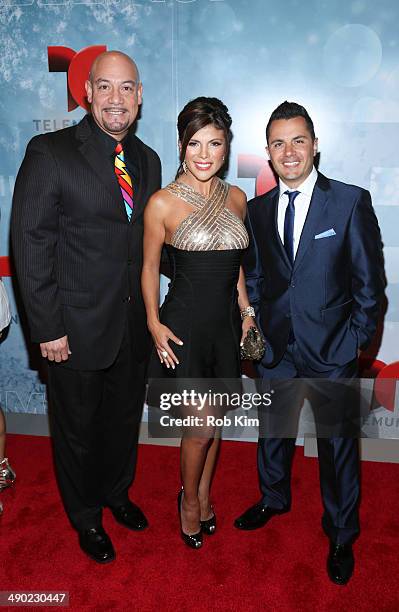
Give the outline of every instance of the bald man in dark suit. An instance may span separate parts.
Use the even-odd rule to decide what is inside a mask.
[[[42,356],[48,360],[48,374],[56,471],[66,511],[78,533],[81,550],[101,564],[113,560],[116,552],[102,525],[102,508],[108,506],[119,523],[132,530],[143,530],[147,525],[146,516],[127,497],[134,476],[139,425],[142,413],[146,362],[150,346],[140,284],[142,260],[143,210],[151,194],[160,188],[161,170],[158,155],[134,135],[134,124],[142,98],[142,86],[135,63],[123,53],[111,51],[101,54],[94,62],[85,87],[92,111],[77,126],[35,137],[30,142],[16,181],[12,218],[12,240],[17,274],[28,318],[32,340],[40,345]],[[126,181],[132,186],[129,196]]]

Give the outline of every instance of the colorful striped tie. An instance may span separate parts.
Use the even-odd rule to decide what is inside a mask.
[[[131,178],[127,171],[124,159],[124,152],[121,143],[118,143],[115,149],[115,173],[117,177],[122,194],[125,205],[126,213],[130,222],[133,209],[133,190]]]

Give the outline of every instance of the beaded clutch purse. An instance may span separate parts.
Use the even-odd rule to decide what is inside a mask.
[[[240,350],[241,358],[243,360],[253,360],[257,361],[261,359],[265,352],[266,345],[264,340],[262,336],[258,330],[254,327],[250,327],[244,340]]]

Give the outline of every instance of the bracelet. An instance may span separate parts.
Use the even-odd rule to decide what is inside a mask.
[[[247,306],[247,307],[240,311],[241,319],[244,320],[244,318],[249,317],[255,318],[255,311],[253,307],[251,306]]]

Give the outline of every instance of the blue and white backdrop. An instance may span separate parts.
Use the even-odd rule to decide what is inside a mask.
[[[144,99],[138,135],[157,151],[162,159],[164,185],[173,178],[177,165],[176,118],[184,103],[200,94],[220,97],[228,106],[233,119],[232,155],[227,179],[245,190],[249,198],[271,186],[265,159],[265,124],[269,114],[283,99],[294,100],[306,106],[315,122],[320,151],[320,171],[331,177],[370,189],[382,231],[385,248],[388,306],[377,356],[380,370],[398,360],[399,324],[399,165],[397,148],[399,140],[399,7],[396,0],[353,0],[335,2],[321,0],[193,0],[0,0],[0,87],[0,202],[1,206],[0,267],[12,302],[13,318],[8,335],[0,347],[0,403],[7,412],[45,414],[47,403],[39,366],[27,340],[9,274],[9,223],[13,186],[28,140],[37,133],[58,129],[78,122],[85,112],[79,105],[78,83],[90,54],[85,48],[99,45],[124,51],[138,62],[144,87]],[[377,408],[380,414],[392,415],[396,408],[388,401],[387,406]]]

